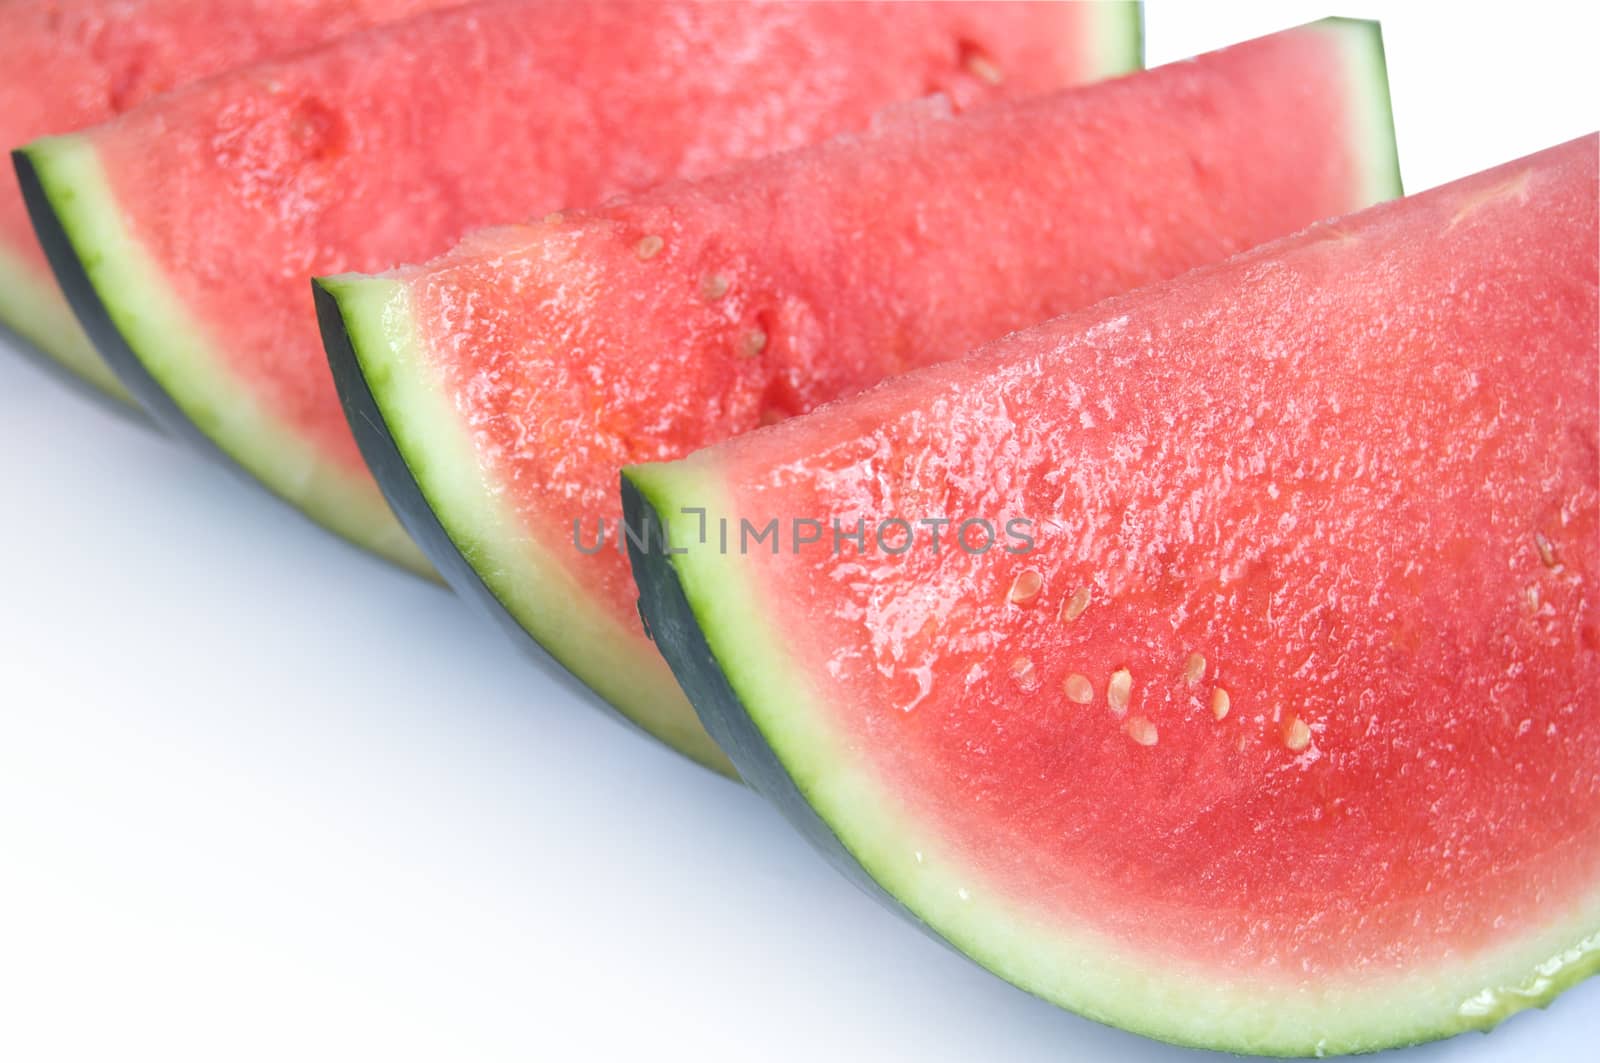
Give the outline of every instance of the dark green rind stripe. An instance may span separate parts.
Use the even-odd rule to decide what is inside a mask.
[[[1146,27],[1143,1],[1130,3],[1129,17],[1132,23],[1132,50],[1128,58],[1127,73],[1137,73],[1147,69],[1146,60]]]
[[[319,278],[312,281],[318,323],[338,396],[361,454],[399,521],[448,585],[504,631],[526,658],[582,701],[641,734],[728,778],[726,768],[695,758],[658,738],[595,692],[526,631],[458,549],[407,464],[367,380],[338,297],[337,282]]]
[[[620,480],[625,525],[634,531],[626,540],[634,579],[640,593],[639,608],[645,627],[713,739],[732,760],[744,781],[778,809],[781,815],[852,884],[933,940],[959,954],[967,954],[881,885],[815,810],[803,791],[799,789],[733,688],[709,644],[671,560],[662,550],[643,548],[668,542],[656,500],[624,470]],[[999,979],[1010,987],[1055,1004],[1023,987]]]
[[[30,219],[68,304],[96,350],[121,383],[157,425],[252,484],[267,487],[269,492],[318,524],[383,559],[434,583],[439,577],[420,568],[420,555],[415,565],[343,533],[315,507],[301,506],[256,474],[208,435],[178,404],[166,387],[153,375],[114,318],[112,304],[127,293],[100,291],[90,274],[97,252],[80,248],[69,219],[75,188],[54,186],[29,145],[12,151],[13,159]]]
[[[854,884],[946,946],[948,942],[877,883],[814,810],[782,765],[732,687],[709,645],[670,559],[659,550],[641,548],[641,544],[659,545],[667,541],[656,505],[624,469],[620,479],[624,522],[634,533],[626,537],[629,560],[640,595],[639,609],[647,630],[711,736],[737,766],[745,782],[775,805],[793,826]]]
[[[104,296],[93,284],[49,189],[41,177],[26,146],[11,152],[28,215],[52,270],[70,306],[97,351],[122,384],[134,396],[149,418],[164,430],[201,450],[253,482],[259,482],[221,450],[185,415],[162,386],[151,376],[113,321]]]

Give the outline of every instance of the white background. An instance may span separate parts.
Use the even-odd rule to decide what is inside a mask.
[[[0,1061],[489,1058],[820,1059],[1198,1060],[1202,1057],[1094,1025],[1023,996],[892,919],[828,870],[755,797],[672,756],[569,699],[454,597],[344,547],[246,483],[80,398],[0,349],[0,983]],[[1369,4],[1339,12],[1384,19],[1406,185],[1414,191],[1600,127],[1592,5]],[[1472,1035],[1389,1058],[1437,1061],[1595,1059],[1600,979],[1486,1037]],[[1149,3],[1148,60],[1153,64],[1320,16],[1321,5]]]

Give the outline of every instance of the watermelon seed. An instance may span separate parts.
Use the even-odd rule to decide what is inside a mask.
[[[1126,668],[1120,668],[1111,675],[1107,690],[1108,704],[1110,708],[1116,715],[1121,716],[1126,713],[1130,701],[1132,681],[1130,671]]]
[[[1530,613],[1537,613],[1541,605],[1541,597],[1538,585],[1530,585],[1523,591],[1524,602],[1527,608]]]
[[[1302,751],[1309,745],[1311,737],[1310,727],[1296,715],[1292,720],[1285,736],[1285,743],[1290,750],[1296,752]]]
[[[1126,723],[1125,730],[1128,735],[1135,743],[1146,747],[1155,745],[1158,740],[1157,730],[1155,724],[1144,716],[1133,716]]]
[[[964,65],[970,74],[991,85],[999,85],[1003,79],[1002,71],[993,60],[981,52],[973,51],[967,55]]]
[[[635,250],[637,257],[641,260],[648,260],[656,256],[664,248],[664,240],[660,236],[651,234],[644,237],[637,243]]]
[[[1466,218],[1490,202],[1513,195],[1518,197],[1519,202],[1525,201],[1526,188],[1533,171],[1529,170],[1496,186],[1474,197],[1457,211],[1446,227],[1446,232],[1451,231]]]
[[[1215,718],[1219,721],[1223,720],[1229,714],[1231,701],[1230,696],[1226,690],[1220,687],[1214,687],[1211,699],[1211,710]]]
[[[1034,664],[1028,656],[1018,656],[1012,660],[1009,669],[1012,678],[1025,690],[1030,690],[1036,688],[1037,680]]]
[[[1071,701],[1080,705],[1090,704],[1094,697],[1093,685],[1086,676],[1080,673],[1072,673],[1064,680],[1063,689],[1066,697]]]
[[[1090,603],[1090,591],[1088,587],[1080,587],[1070,598],[1064,602],[1060,615],[1062,620],[1070,622],[1074,620],[1084,612]]]
[[[1186,659],[1184,666],[1184,678],[1189,685],[1195,685],[1203,678],[1206,668],[1206,658],[1198,652],[1191,652]]]
[[[1026,569],[1016,577],[1008,593],[1008,599],[1010,603],[1021,606],[1030,605],[1036,598],[1043,587],[1043,577],[1036,569]]]
[[[763,351],[767,343],[767,335],[763,330],[754,329],[744,334],[739,348],[741,356],[748,358],[756,357]]]
[[[1557,568],[1558,560],[1553,545],[1547,537],[1537,530],[1534,534],[1535,543],[1541,562],[1547,568]]]
[[[716,273],[708,273],[701,279],[700,290],[701,294],[707,301],[713,301],[721,298],[728,290],[729,284],[725,277]]]

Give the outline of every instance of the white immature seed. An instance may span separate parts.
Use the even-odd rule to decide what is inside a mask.
[[[1062,620],[1070,622],[1078,618],[1087,608],[1090,603],[1090,591],[1088,587],[1081,587],[1069,598],[1063,604],[1060,615]]]
[[[1085,675],[1078,673],[1072,673],[1065,680],[1063,686],[1064,693],[1068,700],[1076,704],[1085,705],[1089,704],[1094,699],[1094,690],[1091,682]]]
[[[1125,725],[1125,731],[1134,742],[1142,746],[1154,746],[1158,740],[1156,725],[1146,717],[1137,715],[1128,719]]]
[[[1296,716],[1291,722],[1285,736],[1285,744],[1291,751],[1298,752],[1302,751],[1309,745],[1311,734],[1309,727],[1303,720]]]
[[[1025,689],[1031,689],[1037,681],[1034,663],[1028,656],[1017,656],[1010,662],[1009,671],[1014,681]]]
[[[1043,577],[1037,570],[1027,569],[1017,575],[1008,593],[1009,602],[1021,606],[1029,605],[1038,597],[1043,585]]]
[[[706,300],[711,301],[719,299],[727,293],[729,285],[727,279],[718,273],[708,273],[702,278],[700,288],[701,294]]]
[[[644,237],[637,243],[635,250],[637,257],[641,260],[649,260],[656,256],[664,248],[664,241],[662,237],[652,234]]]
[[[1230,696],[1226,690],[1220,687],[1215,687],[1212,692],[1211,703],[1211,710],[1216,720],[1223,720],[1229,714],[1231,702]]]
[[[981,53],[975,52],[967,57],[965,64],[967,70],[974,76],[991,85],[999,85],[1003,79],[1002,71],[994,61]]]
[[[1555,568],[1559,563],[1552,543],[1543,533],[1535,531],[1534,538],[1536,547],[1541,563],[1548,568]]]
[[[554,225],[561,223],[564,219],[564,214],[560,211],[554,211],[544,215],[542,221],[546,224]]]
[[[754,329],[744,334],[740,342],[740,355],[746,358],[754,358],[763,351],[767,343],[767,336],[765,332],[759,329]]]
[[[1109,708],[1120,717],[1126,713],[1131,695],[1132,680],[1130,671],[1125,667],[1112,673],[1107,688],[1107,696]]]
[[[1197,684],[1204,676],[1207,662],[1204,656],[1197,652],[1192,652],[1187,656],[1184,666],[1184,679],[1191,686]]]

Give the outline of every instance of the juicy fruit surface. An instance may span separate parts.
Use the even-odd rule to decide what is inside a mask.
[[[45,135],[66,132],[103,122],[164,91],[269,56],[284,54],[339,35],[457,1],[453,0],[386,0],[357,3],[328,0],[235,0],[198,4],[188,0],[139,0],[112,5],[84,0],[13,0],[0,9],[0,69],[27,73],[0,86],[0,145],[8,149]],[[9,184],[0,195],[0,249],[47,282],[51,276],[16,188]]]
[[[287,62],[259,66],[181,90],[90,133],[131,235],[149,252],[241,382],[289,427],[347,470],[363,470],[323,360],[305,277],[348,270],[378,270],[437,253],[471,227],[598,198],[675,175],[705,172],[738,156],[789,146],[863,123],[878,106],[943,85],[963,95],[1037,90],[1070,82],[1088,59],[1069,48],[1077,15],[1071,6],[809,5],[482,3],[352,37]],[[970,71],[970,53],[980,47],[1016,74],[998,89]]]
[[[914,830],[903,841],[947,854],[964,904],[1096,928],[1113,949],[1145,955],[1152,971],[1194,969],[1203,983],[1256,980],[1281,987],[1285,1004],[1393,977],[1397,1000],[1563,920],[1594,919],[1600,894],[1600,495],[1596,140],[1593,136],[1401,203],[1387,205],[1000,341],[961,361],[897,379],[861,397],[636,477],[659,506],[706,505],[736,520],[946,518],[1032,519],[1036,550],[1025,555],[917,547],[899,556],[815,547],[676,564],[701,618],[715,615],[716,593],[741,593],[775,621],[764,652],[738,628],[705,627],[713,652],[801,790],[827,794],[833,777],[862,773]],[[1451,1032],[1542,1000],[1594,966],[1600,926],[1590,923],[1514,996],[1491,984],[1452,1003]],[[818,808],[848,848],[855,821],[882,811]],[[796,736],[826,734],[834,760]],[[857,852],[869,869],[900,857]]]
[[[523,528],[563,562],[651,658],[636,618],[634,588],[619,550],[581,554],[571,543],[575,521],[590,545],[602,520],[616,541],[616,472],[627,463],[665,460],[806,410],[914,366],[957,355],[985,339],[1367,204],[1374,193],[1360,182],[1367,146],[1356,143],[1353,110],[1376,105],[1381,87],[1351,85],[1348,47],[1371,42],[1370,28],[1315,25],[1147,73],[1034,100],[994,105],[952,119],[928,102],[887,117],[868,138],[848,138],[602,208],[478,234],[427,267],[402,271],[428,367],[468,427],[486,481],[497,485]]]

